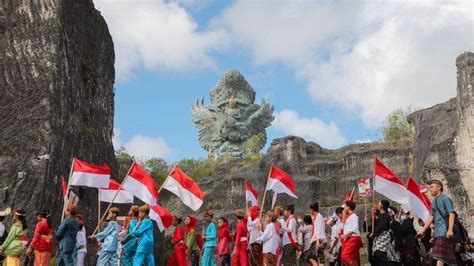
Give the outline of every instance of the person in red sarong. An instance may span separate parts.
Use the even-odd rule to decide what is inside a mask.
[[[182,218],[178,216],[174,216],[173,223],[174,228],[175,226],[175,230],[173,233],[172,242],[173,252],[169,259],[168,258],[167,266],[185,266],[187,265],[186,256],[186,245],[184,244],[185,238],[184,230],[180,225],[182,221]]]
[[[345,220],[343,223],[343,231],[341,237],[342,242],[341,261],[343,265],[354,266],[360,265],[360,257],[359,250],[362,246],[359,227],[359,219],[354,211],[356,204],[352,201],[346,201],[345,203],[344,212],[346,213]]]
[[[236,228],[235,241],[233,256],[232,263],[233,266],[248,266],[247,250],[248,244],[247,218],[245,217],[245,213],[239,209],[234,211],[234,214],[238,221]]]

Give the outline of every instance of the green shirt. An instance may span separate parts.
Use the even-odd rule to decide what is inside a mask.
[[[21,239],[19,238],[21,237],[25,235],[26,235],[26,230],[24,230],[21,222],[17,222],[13,224],[11,229],[6,239],[2,245],[3,253],[7,256],[12,256],[19,257],[25,249],[25,245]]]
[[[197,234],[195,230],[192,230],[187,233],[186,234],[185,239],[185,243],[187,247],[188,250],[197,250],[199,249],[197,243]]]

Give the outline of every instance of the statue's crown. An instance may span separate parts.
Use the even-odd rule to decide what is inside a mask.
[[[216,106],[220,106],[229,102],[229,100],[232,96],[235,97],[235,101],[240,104],[247,105],[253,104],[255,100],[255,92],[248,82],[247,82],[242,74],[236,70],[228,70],[224,75],[216,86],[212,89],[210,93],[211,99],[211,103]]]

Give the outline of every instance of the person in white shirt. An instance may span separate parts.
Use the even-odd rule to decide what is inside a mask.
[[[343,225],[341,220],[342,218],[342,213],[344,209],[345,208],[339,207],[338,207],[328,221],[328,225],[331,226],[331,239],[329,253],[329,258],[330,266],[336,265],[340,265],[340,261],[339,257],[341,245],[340,236],[340,234],[343,228]]]
[[[267,225],[266,223],[265,229],[262,235],[256,240],[263,243],[263,256],[264,254],[263,263],[264,266],[276,266],[276,257],[280,250],[280,245],[281,239],[280,235],[279,226],[275,224],[277,217],[274,211],[269,211],[266,215],[266,219]]]
[[[284,210],[282,206],[276,206],[274,209],[275,214],[277,218],[277,222],[280,234],[280,250],[282,250],[282,242],[285,224]],[[277,265],[281,266],[282,252],[280,252],[277,256],[276,261]]]
[[[327,241],[325,233],[325,223],[324,218],[319,212],[319,202],[315,202],[310,205],[312,220],[313,218],[313,237],[311,247],[312,253],[309,258],[315,260],[319,263],[324,264],[325,259],[324,254],[324,250],[327,244]]]
[[[341,257],[341,263],[350,266],[356,266],[360,265],[360,255],[359,250],[362,245],[359,228],[359,219],[355,212],[354,212],[356,205],[353,201],[346,201],[345,204],[344,211],[345,221],[343,221],[343,231],[341,237],[342,244]]]
[[[310,249],[313,231],[313,223],[312,219],[310,215],[305,215],[303,219],[303,224],[298,228],[299,238],[299,243],[301,247],[302,252],[299,258],[299,265],[305,265],[308,263],[310,263],[309,258]]]
[[[84,259],[86,255],[87,251],[87,245],[86,230],[84,225],[85,219],[84,215],[78,214],[77,217],[80,227],[79,225],[80,230],[77,232],[76,239],[76,248],[77,252],[76,257],[76,266],[83,266],[84,264]]]
[[[294,205],[288,205],[283,215],[287,218],[286,221],[282,227],[283,234],[282,241],[282,257],[281,261],[283,265],[294,265],[296,260],[296,251],[299,249],[296,237],[297,237],[297,221],[294,215]]]
[[[249,233],[249,237],[248,258],[250,266],[260,266],[263,262],[261,261],[262,245],[261,243],[256,240],[262,235],[263,225],[259,217],[260,207],[256,205],[249,208],[248,211],[247,229]]]

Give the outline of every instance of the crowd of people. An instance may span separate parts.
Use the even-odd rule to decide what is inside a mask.
[[[198,219],[191,215],[184,217],[175,215],[173,219],[173,231],[171,239],[172,252],[167,261],[167,266],[262,265],[361,265],[360,250],[363,246],[359,224],[367,231],[368,243],[368,261],[373,265],[472,265],[472,246],[465,230],[453,207],[451,199],[443,193],[443,184],[435,179],[429,187],[433,197],[432,214],[425,223],[410,217],[410,212],[403,209],[399,211],[386,200],[381,200],[373,213],[373,219],[367,217],[361,222],[355,211],[356,203],[348,199],[342,207],[336,208],[334,214],[325,218],[320,212],[318,202],[311,203],[307,215],[295,216],[295,205],[277,206],[262,215],[259,206],[252,206],[246,211],[235,209],[232,221],[225,217],[215,218],[212,211],[203,212],[204,226],[200,232]],[[37,223],[31,242],[27,237],[26,213],[22,210],[13,211],[13,223],[8,231],[2,221],[12,210],[0,212],[0,254],[5,266],[22,266],[21,258],[34,256],[34,265],[47,266],[51,264],[54,243],[58,241],[58,251],[55,257],[56,265],[88,265],[85,261],[87,250],[87,238],[100,244],[96,265],[155,266],[154,247],[154,225],[149,216],[151,207],[133,205],[122,225],[117,221],[120,211],[115,206],[108,210],[107,221],[99,232],[87,237],[84,216],[77,213],[76,206],[68,206],[63,220],[57,228],[53,228],[48,211],[36,212]]]

